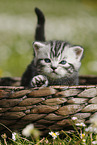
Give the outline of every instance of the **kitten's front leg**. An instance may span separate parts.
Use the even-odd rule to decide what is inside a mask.
[[[48,86],[48,81],[46,77],[42,75],[38,75],[34,77],[33,77],[31,81],[31,86],[34,87],[44,87]]]

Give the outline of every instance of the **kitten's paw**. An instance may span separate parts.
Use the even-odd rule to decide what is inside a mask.
[[[31,86],[34,87],[44,87],[48,86],[48,81],[46,77],[42,75],[38,75],[34,77],[33,77],[31,81]]]

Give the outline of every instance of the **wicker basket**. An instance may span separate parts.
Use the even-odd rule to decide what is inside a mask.
[[[34,124],[34,126],[44,133],[48,132],[48,130],[58,130],[56,131],[63,129],[67,130],[71,128],[72,127],[70,119],[74,116],[78,117],[79,120],[84,122],[88,124],[89,122],[90,117],[94,115],[97,111],[97,77],[95,76],[81,76],[80,79],[80,85],[78,86],[52,86],[44,88],[34,89],[25,89],[24,87],[20,86],[20,78],[1,78],[0,81],[0,123],[4,124],[5,125],[13,131],[14,130],[18,130],[18,131],[24,128],[27,124],[32,123]],[[6,131],[6,127],[0,126],[0,131],[1,133],[5,131]]]

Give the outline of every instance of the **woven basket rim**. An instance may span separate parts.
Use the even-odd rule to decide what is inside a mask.
[[[60,89],[64,88],[68,89],[83,88],[97,88],[97,83],[92,83],[94,84],[89,83],[91,84],[81,84],[72,86],[64,85],[59,85],[47,86],[50,87],[57,89],[59,88]],[[13,85],[0,85],[0,89],[16,89],[17,91],[17,89],[21,90],[26,89],[34,89],[32,90],[40,89],[40,87],[36,88],[27,88],[23,86],[17,85],[19,86]],[[83,79],[89,80],[87,79],[91,80],[94,79],[92,80],[97,80],[97,76],[95,75],[81,75],[79,76],[80,80],[85,80]],[[10,78],[16,81],[20,82],[21,80],[21,78],[20,77],[8,77]],[[0,79],[5,78],[3,79],[9,78],[7,77],[1,77]]]
[[[48,87],[56,89],[60,89],[64,88],[69,89],[73,89],[78,88],[76,89],[82,88],[80,89],[87,88],[85,89],[92,88],[97,88],[97,85],[82,85],[68,86],[63,85],[59,86],[60,85],[56,86],[48,86]],[[21,90],[26,89],[34,89],[32,90],[40,89],[40,87],[36,88],[26,88],[22,86],[19,87],[15,86],[0,86],[0,89],[16,89],[17,91],[17,89]],[[46,88],[45,86],[44,88]]]

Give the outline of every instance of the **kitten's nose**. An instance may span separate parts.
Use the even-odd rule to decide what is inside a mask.
[[[53,66],[50,67],[54,70],[58,68],[54,66]]]

